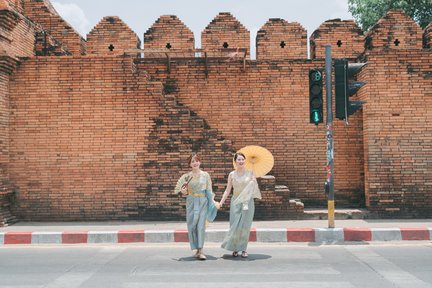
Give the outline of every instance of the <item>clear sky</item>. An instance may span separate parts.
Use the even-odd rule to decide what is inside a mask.
[[[105,16],[118,16],[143,40],[143,35],[161,15],[176,15],[194,32],[196,49],[201,47],[200,34],[219,12],[231,12],[251,33],[251,58],[255,59],[255,39],[257,31],[266,23],[269,18],[281,18],[289,22],[298,22],[306,29],[309,37],[313,32],[323,22],[330,19],[340,18],[343,20],[354,19],[348,11],[348,0],[124,0],[120,1],[110,0],[51,0],[52,4],[61,16],[67,21],[85,38],[92,28]]]

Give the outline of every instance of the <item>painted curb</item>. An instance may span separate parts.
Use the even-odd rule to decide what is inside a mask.
[[[257,235],[257,242],[287,242],[287,229],[256,229]]]
[[[285,242],[326,243],[349,242],[392,241],[428,241],[432,240],[432,228],[267,228],[260,228],[256,229],[251,229],[249,240],[251,242]],[[19,244],[27,245],[34,244],[91,244],[108,243],[112,244],[123,243],[188,243],[188,232],[185,230],[136,230],[122,231],[88,231],[66,232],[0,232],[0,246]],[[205,242],[221,243],[228,233],[227,229],[206,230]]]
[[[328,242],[332,243],[336,242],[340,242],[344,241],[344,233],[342,228],[315,228],[315,242],[320,242],[318,243],[324,242]]]
[[[371,229],[372,233],[372,241],[400,241],[402,240],[401,233],[399,228],[373,228]]]

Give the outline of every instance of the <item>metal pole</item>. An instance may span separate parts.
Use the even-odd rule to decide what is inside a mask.
[[[333,151],[333,132],[332,123],[333,119],[332,110],[332,64],[331,49],[331,45],[325,45],[325,64],[326,86],[326,109],[327,149],[327,173],[326,190],[328,190],[328,228],[335,228],[335,222],[334,187],[334,181],[333,176],[334,172]]]

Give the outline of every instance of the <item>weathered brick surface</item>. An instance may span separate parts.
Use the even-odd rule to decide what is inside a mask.
[[[432,48],[432,23],[431,23],[425,28],[424,32],[423,37],[424,48]]]
[[[171,195],[177,178],[188,169],[186,160],[191,151],[200,151],[203,155],[203,168],[211,174],[217,198],[221,197],[226,181],[226,175],[232,168],[231,156],[233,151],[230,141],[225,140],[202,118],[177,101],[171,94],[173,86],[169,83],[162,86],[157,82],[148,82],[146,74],[140,70],[136,71],[128,58],[85,58],[68,57],[64,58],[36,58],[23,62],[12,82],[11,104],[10,179],[17,194],[17,204],[15,212],[21,219],[32,220],[54,219],[63,220],[90,219],[183,219],[185,210],[184,199]],[[276,205],[269,203],[263,212]],[[34,84],[25,85],[29,81]]]
[[[6,52],[9,55],[13,57],[28,57],[34,55],[34,44],[35,40],[34,36],[35,32],[35,25],[29,21],[15,9],[15,7],[11,5],[0,7],[0,32],[1,36],[0,41],[0,48]]]
[[[11,8],[21,13],[23,12],[24,2],[26,0],[1,0],[0,3],[0,11],[1,9],[1,8],[5,8],[9,9]]]
[[[173,57],[193,57],[194,54],[186,51],[195,48],[195,44],[193,32],[175,15],[163,15],[144,33],[144,49],[161,49],[176,50],[180,53],[175,53]],[[159,57],[165,57],[165,55],[158,53],[145,53],[144,57],[158,58]]]
[[[84,43],[72,34],[61,32],[64,24],[47,1],[27,0],[24,9],[43,19],[34,26],[20,20],[18,8],[8,3],[0,13],[2,33],[0,60],[0,171],[3,195],[14,195],[13,212],[22,219],[31,220],[184,219],[185,199],[170,195],[179,175],[189,170],[186,160],[191,151],[200,151],[203,155],[203,169],[211,173],[217,200],[222,196],[228,174],[232,169],[231,153],[247,145],[261,145],[269,149],[275,157],[275,165],[270,177],[259,179],[264,198],[256,203],[256,219],[299,218],[303,210],[302,200],[307,207],[326,205],[323,185],[326,175],[326,135],[324,125],[314,126],[309,123],[308,71],[312,68],[324,68],[323,54],[325,41],[341,41],[341,46],[333,45],[333,58],[349,58],[353,61],[359,54],[368,64],[357,77],[367,83],[354,98],[367,101],[364,108],[349,118],[349,126],[345,127],[342,121],[334,121],[335,191],[337,207],[366,205],[374,214],[386,217],[430,216],[432,201],[430,196],[432,136],[430,127],[431,50],[421,48],[422,33],[414,22],[399,12],[390,12],[369,32],[365,54],[361,32],[352,21],[331,20],[322,24],[312,38],[315,48],[312,60],[292,58],[304,45],[301,34],[283,21],[269,21],[260,32],[258,61],[248,61],[244,70],[243,63],[218,58],[172,59],[169,72],[166,60],[148,57],[133,60],[128,57],[104,54],[104,40],[89,37],[96,56],[82,56]],[[249,48],[249,33],[230,13],[220,13],[203,32],[203,48],[216,52],[208,56],[223,56],[219,50],[227,43],[229,48]],[[175,17],[163,15],[146,33],[148,44],[160,50],[169,41],[187,51],[193,37],[188,28]],[[120,30],[123,23],[112,28],[104,19],[92,32],[123,35],[117,45],[135,45],[136,36],[130,29]],[[274,48],[282,36],[299,41],[286,55]],[[73,57],[32,57],[32,53],[54,56],[67,54],[72,42],[75,48]],[[2,199],[0,217],[6,218],[11,203]],[[14,56],[31,56],[17,66]],[[39,25],[48,25],[46,41]],[[430,33],[430,27],[424,31],[426,44]],[[397,39],[401,42],[395,47],[390,45]],[[221,218],[229,216],[221,211]],[[171,37],[163,38],[164,31]]]
[[[292,197],[301,199],[306,205],[321,205],[325,203],[325,195],[323,191],[323,179],[325,179],[326,151],[325,126],[321,125],[317,127],[309,123],[308,113],[309,109],[309,94],[307,84],[309,69],[315,67],[323,67],[324,63],[320,61],[313,62],[304,60],[270,62],[262,61],[252,61],[243,73],[241,63],[228,63],[224,61],[210,60],[208,77],[205,76],[203,64],[199,61],[179,60],[172,64],[170,74],[166,73],[166,63],[144,59],[138,64],[138,68],[147,71],[151,77],[165,83],[169,81],[175,84],[175,93],[180,101],[200,115],[204,115],[210,126],[219,130],[224,138],[231,140],[236,151],[246,145],[260,145],[269,149],[275,157],[275,166],[271,174],[275,176],[278,184],[287,185],[292,192]],[[335,161],[338,182],[336,188],[338,199],[355,206],[361,205],[363,182],[361,116],[355,115],[350,119],[351,125],[345,128],[341,122],[334,125],[338,157]],[[348,139],[342,138],[346,135],[352,136]],[[349,167],[343,166],[349,163]]]
[[[364,39],[363,32],[353,20],[345,20],[336,19],[332,20],[329,20],[320,25],[318,29],[314,31],[310,38],[310,54],[312,59],[321,58],[325,58],[325,45],[330,44],[332,47],[332,58],[357,58],[364,50]]]
[[[208,53],[209,56],[216,57],[226,56],[230,52],[219,52],[219,50],[226,48],[241,48],[249,50],[250,44],[250,33],[234,16],[227,12],[221,12],[216,16],[206,28],[202,31],[201,36],[202,48],[212,52]]]
[[[86,41],[63,19],[59,16],[49,0],[25,0],[24,7],[24,12],[26,16],[43,27],[45,31],[63,44],[63,49],[74,55],[80,55],[85,54],[86,48]]]
[[[303,26],[296,22],[290,23],[282,19],[276,18],[271,19],[258,31],[256,39],[256,60],[272,60],[295,59],[307,59],[307,32]]]
[[[432,139],[432,130],[430,126],[432,119],[430,111],[432,104],[431,90],[432,84],[432,56],[430,50],[411,50],[392,49],[394,50],[370,52],[367,56],[368,64],[360,76],[368,83],[362,90],[360,97],[367,102],[363,111],[364,132],[365,154],[365,179],[366,199],[369,209],[380,215],[389,217],[408,216],[431,217],[432,193],[432,167],[431,163]]]
[[[142,82],[136,80],[132,64],[129,59],[117,58],[76,58],[72,57],[58,58],[45,58],[32,58],[22,63],[11,83],[10,158],[10,179],[16,189],[18,202],[15,211],[20,218],[33,220],[50,219],[72,220],[77,219],[126,219],[137,210],[137,195],[135,191],[139,181],[146,181],[136,177],[137,170],[142,168],[143,158],[146,153],[146,138],[153,125],[151,118],[157,114],[157,102],[154,95],[160,94],[160,87],[147,86],[145,78]]]
[[[87,36],[87,54],[108,55],[120,55],[124,54],[124,51],[128,49],[140,48],[141,42],[139,38],[134,31],[131,30],[119,17],[113,16],[107,16],[102,19],[90,32]]]
[[[420,27],[416,22],[399,10],[391,10],[371,28],[366,35],[365,44],[366,49],[370,50],[386,48],[389,49],[422,49],[422,31]]]

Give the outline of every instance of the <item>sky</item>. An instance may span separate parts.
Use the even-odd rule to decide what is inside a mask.
[[[86,36],[101,19],[106,16],[118,16],[138,35],[143,43],[143,35],[161,15],[177,15],[195,35],[195,48],[200,48],[201,44],[200,37],[201,33],[210,22],[221,12],[229,12],[245,26],[251,33],[251,58],[255,60],[255,40],[257,32],[270,18],[281,18],[289,22],[299,22],[307,31],[308,37],[326,20],[338,18],[345,20],[353,18],[348,11],[348,0],[124,0],[120,1],[110,0],[50,0],[57,12],[85,38]]]

